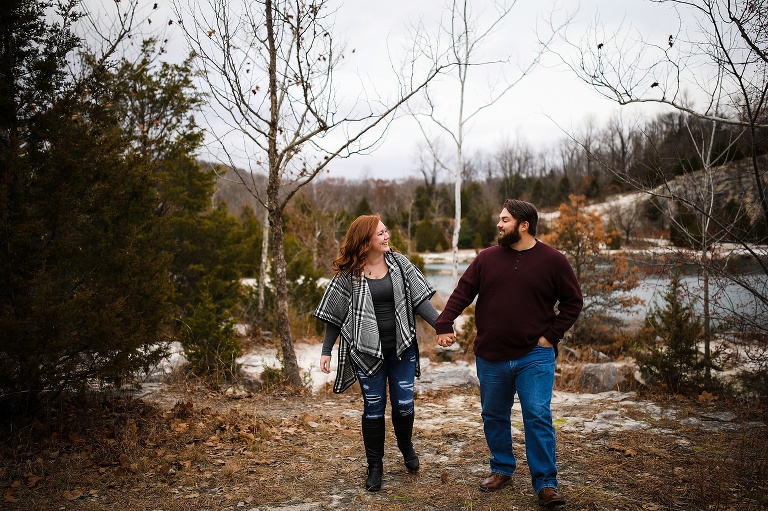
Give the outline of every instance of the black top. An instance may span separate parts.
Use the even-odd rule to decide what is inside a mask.
[[[366,278],[373,302],[379,334],[382,351],[396,348],[396,326],[395,313],[394,292],[391,277],[389,271],[383,278],[379,279]]]

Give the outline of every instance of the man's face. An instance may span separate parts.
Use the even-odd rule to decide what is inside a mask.
[[[499,216],[500,220],[497,225],[498,233],[497,239],[499,244],[503,246],[511,246],[521,240],[520,230],[520,223],[510,215],[506,208],[502,210]]]

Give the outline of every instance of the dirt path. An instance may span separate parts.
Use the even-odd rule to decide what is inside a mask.
[[[201,388],[164,387],[141,399],[121,397],[90,406],[87,416],[72,415],[59,421],[55,432],[40,425],[23,432],[8,432],[0,475],[5,492],[2,507],[23,510],[227,510],[235,511],[386,510],[538,510],[526,467],[519,411],[515,410],[514,436],[519,465],[512,487],[489,495],[477,490],[477,484],[487,474],[488,453],[482,432],[477,389],[452,386],[418,393],[414,442],[423,466],[417,476],[407,473],[389,429],[382,491],[373,494],[361,489],[366,469],[359,430],[361,403],[355,388],[342,395],[321,392],[316,395],[259,394],[233,399]],[[692,400],[653,401],[635,394],[608,393],[591,395],[556,392],[552,405],[558,434],[558,460],[561,488],[568,502],[565,510],[705,510],[744,511],[768,509],[768,428],[755,410]]]

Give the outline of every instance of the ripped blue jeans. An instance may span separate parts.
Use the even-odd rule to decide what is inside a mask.
[[[363,418],[372,419],[381,418],[385,416],[387,380],[389,385],[389,392],[393,415],[405,416],[414,415],[414,388],[416,360],[418,354],[415,341],[403,354],[401,358],[397,357],[395,349],[383,351],[384,357],[383,366],[373,375],[369,377],[364,374],[355,366],[355,370],[359,380],[364,402]]]

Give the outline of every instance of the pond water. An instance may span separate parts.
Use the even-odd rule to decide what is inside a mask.
[[[448,263],[429,263],[425,265],[425,275],[430,284],[441,294],[447,299],[453,290],[454,286],[451,278],[452,264]],[[459,278],[470,264],[468,263],[459,263],[458,270]]]

